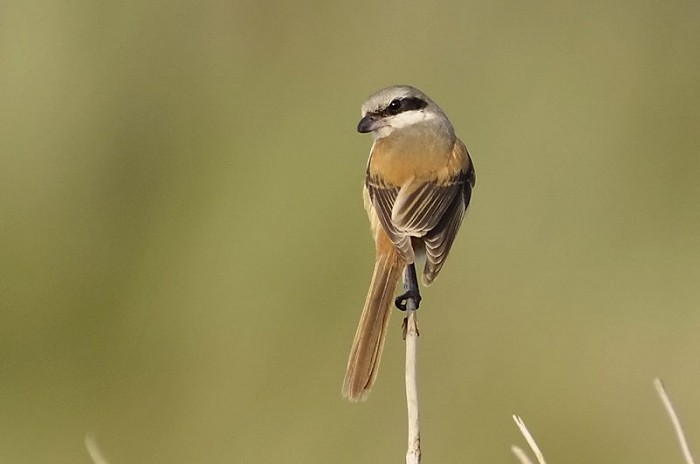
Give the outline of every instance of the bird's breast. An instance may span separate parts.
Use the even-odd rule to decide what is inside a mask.
[[[391,135],[375,141],[370,156],[368,171],[369,177],[379,177],[387,184],[399,187],[411,179],[418,180],[439,177],[440,171],[445,169],[453,150],[454,138],[432,131],[409,128],[402,131],[395,131]]]

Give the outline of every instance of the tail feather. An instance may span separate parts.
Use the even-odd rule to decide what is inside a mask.
[[[375,381],[379,366],[387,328],[390,317],[395,288],[404,265],[396,253],[388,253],[384,255],[378,255],[367,297],[353,343],[349,358],[342,391],[344,397],[352,401],[358,401],[366,399]]]

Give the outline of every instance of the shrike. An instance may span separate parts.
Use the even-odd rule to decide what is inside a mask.
[[[414,263],[417,257],[426,259],[421,280],[426,287],[432,283],[443,266],[469,204],[476,177],[472,161],[465,145],[455,134],[454,128],[441,108],[422,92],[410,86],[401,85],[386,88],[369,97],[361,109],[362,118],[357,127],[359,133],[372,133],[374,142],[369,155],[364,186],[364,205],[369,218],[376,247],[376,261],[368,293],[349,357],[342,395],[353,402],[366,399],[376,379],[396,285],[403,271],[415,273]],[[394,303],[401,309],[405,309],[405,300],[410,297],[421,300],[417,292],[399,296]]]

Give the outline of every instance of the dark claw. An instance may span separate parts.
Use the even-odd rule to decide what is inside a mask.
[[[419,308],[422,298],[417,290],[410,290],[396,297],[395,301],[395,305],[398,309],[402,311],[406,311],[406,307],[408,299],[413,299],[416,306],[416,310]]]

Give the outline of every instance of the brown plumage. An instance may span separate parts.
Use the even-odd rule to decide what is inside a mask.
[[[353,401],[365,400],[376,379],[396,285],[407,264],[415,263],[417,254],[426,256],[422,277],[423,285],[430,285],[442,268],[467,209],[476,178],[472,162],[465,146],[455,135],[451,124],[440,108],[421,92],[409,86],[398,86],[383,90],[372,96],[363,106],[363,118],[358,127],[359,132],[372,132],[375,139],[368,162],[364,192],[365,206],[370,222],[376,247],[376,260],[373,276],[349,357],[342,395]]]

